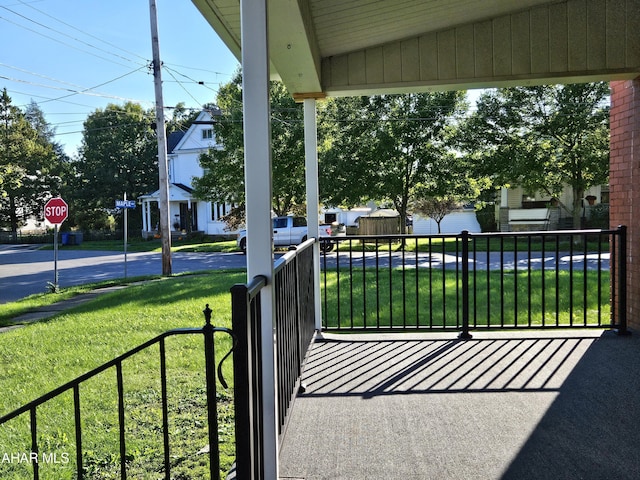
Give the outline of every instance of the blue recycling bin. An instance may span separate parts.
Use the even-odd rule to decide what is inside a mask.
[[[81,245],[83,240],[83,232],[61,232],[61,243],[66,246],[71,245]]]

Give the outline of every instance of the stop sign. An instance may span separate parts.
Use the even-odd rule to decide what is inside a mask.
[[[50,199],[46,204],[44,208],[44,215],[46,220],[52,224],[60,224],[67,218],[68,214],[68,205],[63,199],[58,197]]]

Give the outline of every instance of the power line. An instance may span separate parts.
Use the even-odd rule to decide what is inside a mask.
[[[125,65],[121,63],[105,57],[92,53],[69,44],[62,41],[53,37],[49,36],[8,19],[6,17],[0,16],[0,20],[4,20],[6,22],[14,25],[18,27],[34,33],[48,39],[73,49],[115,64],[128,68],[131,66]]]
[[[94,35],[78,28],[43,11],[21,0],[18,0],[21,4],[30,8],[42,14],[43,15],[52,19],[87,36],[97,40],[111,47],[113,47],[128,54],[138,58],[145,62],[149,60],[135,53],[122,48],[119,46],[109,42]]]
[[[0,78],[10,81],[21,83],[37,87],[47,88],[55,90],[61,90],[71,92],[67,95],[55,98],[45,100],[40,103],[48,103],[48,102],[61,100],[79,94],[104,98],[108,98],[125,101],[138,102],[137,100],[96,92],[91,91],[114,82],[139,71],[144,67],[139,68],[102,83],[93,87],[84,88],[78,86],[79,90],[36,83],[20,79],[17,79],[0,75]]]
[[[170,63],[164,63],[163,61],[164,65],[170,65],[181,68],[184,68],[196,71],[201,71],[214,74],[217,75],[224,75],[230,77],[234,75],[235,74],[229,74],[227,73],[214,71],[197,67],[193,67],[181,65]]]
[[[165,68],[165,69],[171,76],[180,86],[196,103],[197,104],[203,104],[197,100],[186,88],[182,83],[177,80],[172,70],[166,67]]]
[[[104,53],[105,53],[132,63],[140,64],[141,63],[131,60],[131,59],[107,50],[101,48],[77,38],[55,29],[44,24],[36,21],[9,8],[5,6],[0,6],[0,8],[10,12],[15,15],[34,24],[47,30],[51,31],[75,41]],[[146,62],[148,60],[142,59]],[[39,33],[35,31],[31,30],[37,33]],[[19,26],[19,24],[15,24]]]

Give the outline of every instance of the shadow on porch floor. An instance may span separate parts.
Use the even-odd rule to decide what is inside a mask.
[[[280,479],[435,479],[640,479],[640,336],[618,337],[612,332],[585,330],[554,332],[474,333],[474,339],[467,342],[452,338],[452,334],[390,335],[325,335],[312,346],[303,378],[308,390],[296,399],[280,453]]]

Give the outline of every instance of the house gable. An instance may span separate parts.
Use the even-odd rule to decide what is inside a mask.
[[[197,118],[177,144],[173,150],[172,154],[179,154],[182,152],[195,151],[204,152],[212,148],[220,148],[213,134],[213,118],[220,115],[220,110],[216,108],[210,111],[201,111]]]
[[[171,150],[169,156],[169,175],[171,183],[179,183],[191,187],[193,178],[202,176],[204,172],[199,162],[199,158],[201,154],[206,152],[213,148],[221,148],[217,143],[213,134],[213,118],[221,113],[218,109],[207,111],[201,111],[196,119]]]

